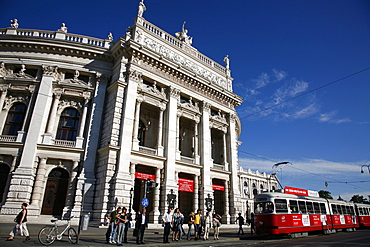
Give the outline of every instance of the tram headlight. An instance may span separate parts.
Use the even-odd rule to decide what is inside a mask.
[[[265,223],[263,221],[259,221],[260,226],[261,226]]]

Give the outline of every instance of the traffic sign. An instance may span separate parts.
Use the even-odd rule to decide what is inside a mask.
[[[148,198],[143,198],[142,201],[142,205],[143,207],[147,207],[149,205],[149,201]]]

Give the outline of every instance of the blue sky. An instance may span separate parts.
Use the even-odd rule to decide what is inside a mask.
[[[325,1],[311,0],[253,0],[176,1],[170,0],[144,0],[147,10],[143,15],[147,20],[171,34],[180,31],[183,21],[187,22],[186,27],[193,38],[193,46],[201,52],[221,64],[225,55],[229,54],[234,91],[244,98],[244,103],[237,109],[242,121],[242,134],[240,139],[243,143],[239,148],[240,163],[243,167],[270,173],[275,162],[288,161],[293,165],[287,165],[277,174],[283,184],[317,190],[329,190],[336,199],[340,195],[346,199],[355,194],[370,195],[370,173],[360,173],[360,166],[370,164],[370,82],[370,69],[315,91],[315,89],[364,69],[370,67],[370,2],[365,0],[329,0]],[[29,1],[0,1],[0,27],[10,27],[10,19],[17,18],[21,28],[56,30],[65,22],[69,32],[105,39],[110,31],[116,40],[125,33],[125,29],[132,24],[137,12],[138,0],[114,1]],[[305,95],[255,115],[251,114],[305,93]],[[325,181],[329,182],[329,187],[325,188]]]

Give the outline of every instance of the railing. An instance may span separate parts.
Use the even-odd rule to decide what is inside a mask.
[[[225,166],[223,165],[214,163],[213,166],[214,169],[221,170],[225,170]]]
[[[76,141],[60,140],[54,140],[54,145],[56,146],[67,147],[74,148],[76,145]]]
[[[110,41],[81,35],[65,33],[61,32],[53,31],[35,30],[31,29],[11,29],[1,28],[0,31],[0,35],[6,35],[8,34],[13,35],[39,37],[43,38],[56,39],[60,39],[73,42],[87,44],[94,46],[109,48],[110,44]]]
[[[0,136],[0,142],[16,142],[16,140],[17,136],[1,135]]]
[[[193,164],[195,163],[195,159],[190,157],[182,156],[181,155],[180,160],[183,162]]]
[[[157,154],[157,150],[155,149],[142,146],[139,146],[139,152],[146,154],[152,155],[156,155]]]
[[[183,42],[182,42],[178,39],[170,34],[157,27],[149,22],[143,19],[142,20],[142,26],[149,31],[154,34],[178,47],[183,48]],[[226,68],[212,60],[200,53],[195,49],[194,49],[196,53],[196,58],[200,60],[202,63],[206,64],[211,67],[224,74],[226,73]]]

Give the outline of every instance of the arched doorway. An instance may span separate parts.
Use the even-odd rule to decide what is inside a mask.
[[[41,214],[61,216],[65,205],[66,198],[69,180],[69,176],[68,172],[64,169],[60,168],[55,168],[49,174],[46,186]]]
[[[10,170],[9,166],[3,163],[1,163],[0,166],[0,204],[2,201],[5,190],[8,179],[8,177]]]

